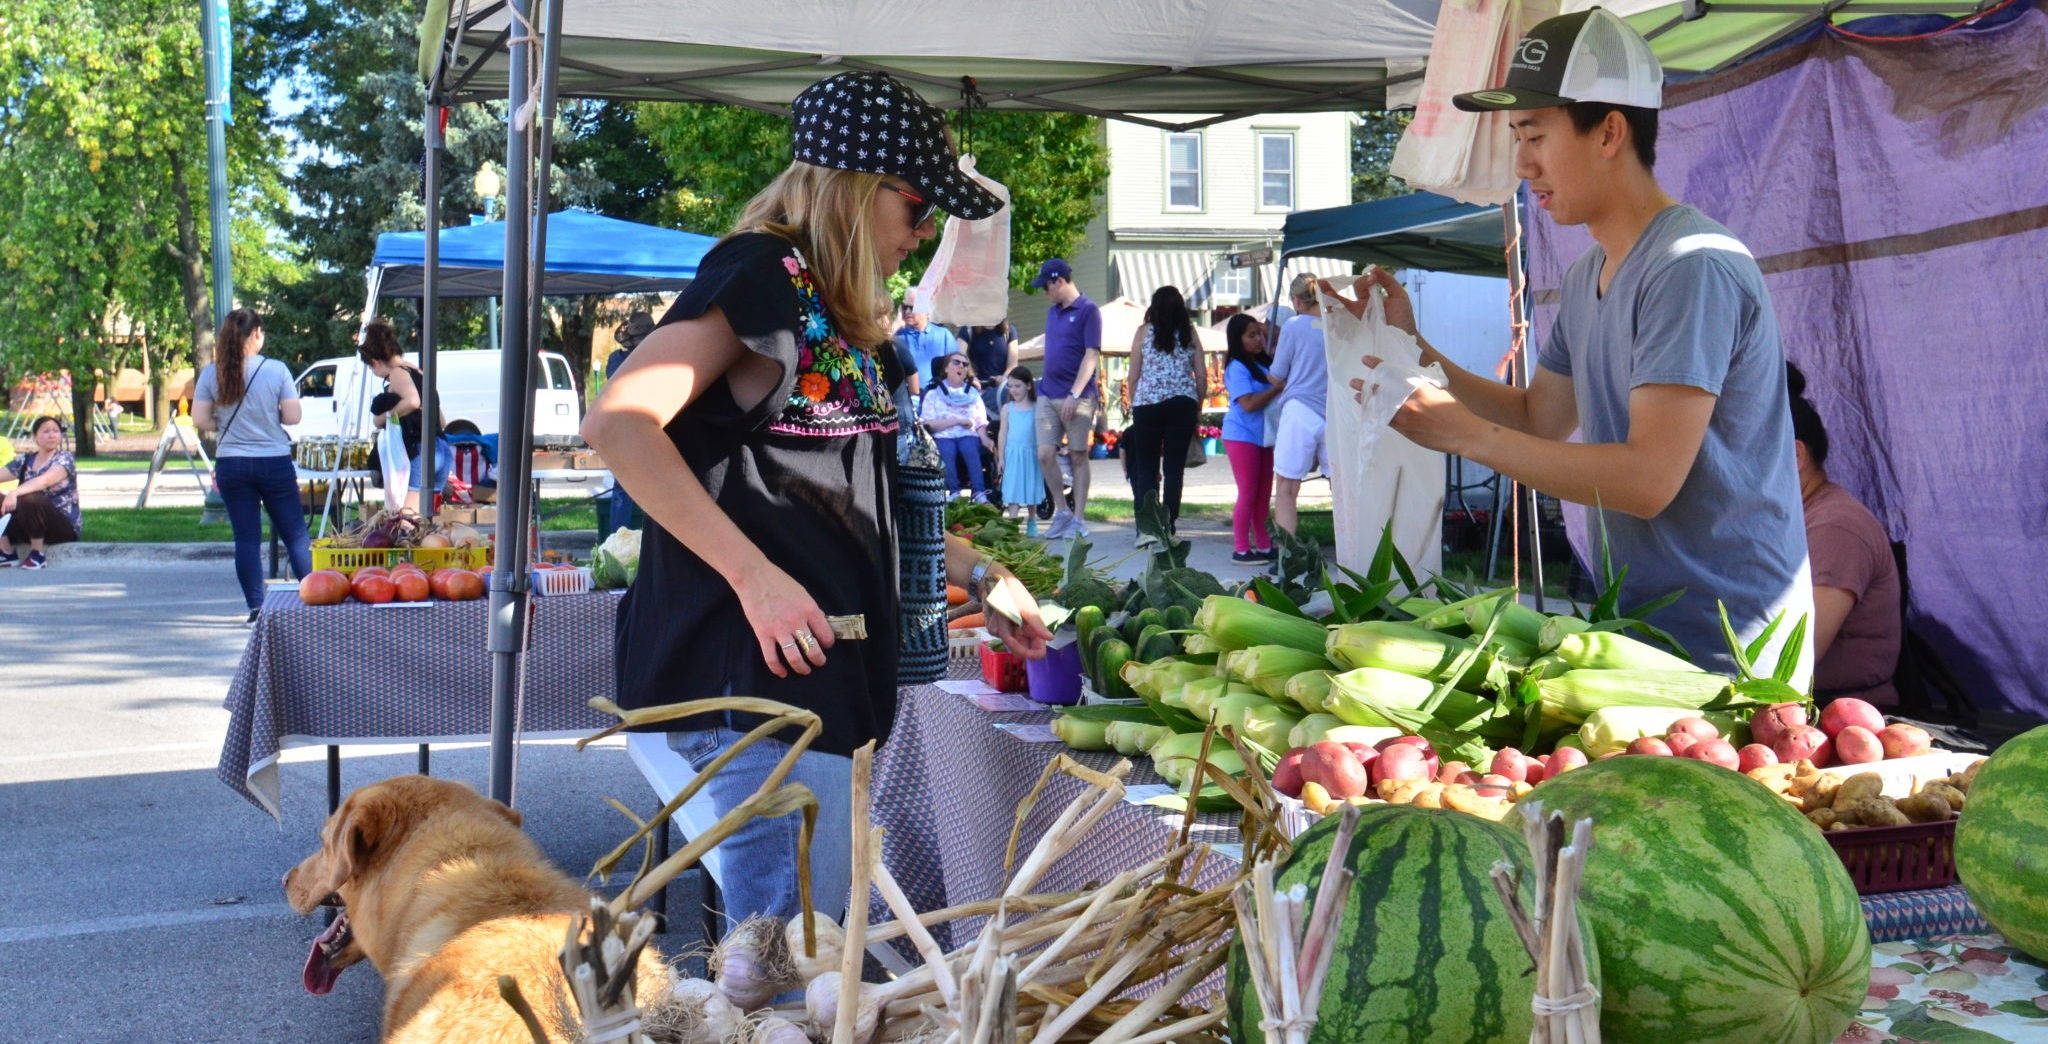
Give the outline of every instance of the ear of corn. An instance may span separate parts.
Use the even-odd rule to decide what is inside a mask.
[[[1732,693],[1730,680],[1718,675],[1696,671],[1637,670],[1593,670],[1579,669],[1537,682],[1545,721],[1550,724],[1582,724],[1593,712],[1609,707],[1665,707],[1697,711],[1725,701]]]
[[[1326,705],[1331,682],[1337,672],[1328,669],[1304,671],[1287,680],[1283,693],[1284,698],[1305,710],[1313,713],[1326,711]]]
[[[1080,751],[1098,751],[1111,749],[1106,735],[1109,722],[1084,720],[1066,715],[1056,715],[1051,724],[1052,732],[1070,748]]]
[[[1700,671],[1697,666],[1679,657],[1617,632],[1590,630],[1561,636],[1555,652],[1575,669]]]
[[[1586,631],[1591,626],[1588,621],[1576,617],[1559,615],[1547,618],[1540,629],[1536,643],[1539,653],[1547,654],[1555,651],[1565,636]]]
[[[1212,594],[1205,599],[1193,623],[1217,648],[1234,650],[1275,644],[1318,653],[1323,651],[1328,629],[1315,621],[1290,615],[1246,599]]]
[[[1469,629],[1472,634],[1481,633],[1479,628],[1469,626],[1467,611],[1476,606],[1485,605],[1497,601],[1509,592],[1511,588],[1500,588],[1453,601],[1441,603],[1438,607],[1425,613],[1418,613],[1415,624],[1434,630],[1445,631],[1462,635]]]
[[[1113,721],[1107,723],[1105,737],[1112,749],[1125,756],[1135,756],[1147,753],[1160,738],[1173,734],[1168,726],[1129,721]]]
[[[1293,729],[1305,716],[1296,708],[1268,700],[1262,703],[1247,705],[1235,726],[1240,736],[1276,753],[1283,753],[1289,749],[1287,742]]]
[[[1396,671],[1371,667],[1362,667],[1336,675],[1332,680],[1326,703],[1327,711],[1347,724],[1363,726],[1390,727],[1396,724],[1375,709],[1373,705],[1418,708],[1434,693],[1437,684],[1424,678]]]
[[[1158,740],[1149,752],[1155,770],[1162,778],[1178,787],[1185,787],[1195,774],[1196,761],[1200,755],[1204,734],[1200,732],[1174,734]],[[1241,756],[1219,736],[1212,743],[1208,760],[1232,775],[1241,774],[1246,771]]]
[[[1442,681],[1456,664],[1460,656],[1473,647],[1471,642],[1404,622],[1369,621],[1332,628],[1325,650],[1327,657],[1340,666],[1351,669],[1373,667]],[[1484,683],[1491,659],[1483,654],[1475,658],[1458,683],[1461,687],[1477,689]]]
[[[1358,742],[1370,746],[1405,733],[1397,727],[1383,726],[1362,726],[1346,724],[1334,715],[1324,714],[1313,714],[1304,718],[1290,730],[1288,737],[1289,748],[1309,746],[1325,740],[1342,743]]]
[[[1496,638],[1505,638],[1530,647],[1537,645],[1543,625],[1549,620],[1544,614],[1517,601],[1497,597],[1466,605],[1463,610],[1463,617],[1474,636],[1484,634],[1497,615],[1501,618],[1494,631]]]
[[[1320,652],[1312,652],[1281,645],[1262,645],[1251,647],[1229,654],[1228,668],[1232,676],[1274,699],[1284,699],[1286,686],[1290,679],[1305,672],[1330,670],[1333,666]]]
[[[1132,661],[1126,662],[1121,673],[1122,678],[1138,695],[1152,699],[1160,699],[1168,691],[1177,689],[1188,682],[1214,676],[1214,668],[1170,658],[1147,663]]]
[[[1221,695],[1228,680],[1212,675],[1185,683],[1177,690],[1164,690],[1159,698],[1163,703],[1186,711],[1206,722],[1210,704]]]

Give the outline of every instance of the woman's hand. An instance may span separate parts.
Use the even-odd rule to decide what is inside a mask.
[[[12,513],[15,509],[17,505],[17,496],[14,492],[10,492],[0,498],[0,514],[5,514]]]
[[[373,414],[372,422],[374,428],[381,429],[385,426],[387,415],[380,413],[378,414]]]
[[[791,670],[800,675],[808,675],[814,666],[821,667],[827,662],[823,651],[835,642],[827,617],[807,591],[782,570],[764,562],[764,568],[749,572],[749,580],[735,590],[756,637],[766,666],[778,678],[787,678]]]
[[[1043,659],[1052,634],[1042,621],[1035,599],[1017,578],[1005,572],[998,576],[992,573],[988,579],[994,585],[984,603],[994,601],[1015,608],[1022,620],[1021,624],[1013,622],[1001,612],[988,610],[985,614],[988,628],[992,636],[1003,642],[1006,648],[1028,659]]]

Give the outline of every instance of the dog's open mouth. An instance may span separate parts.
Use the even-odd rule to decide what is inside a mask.
[[[353,956],[340,960],[353,942],[347,911],[342,907],[333,922],[313,941],[303,972],[303,984],[309,992],[318,995],[329,994],[342,969],[355,962]],[[338,899],[322,904],[339,906]]]

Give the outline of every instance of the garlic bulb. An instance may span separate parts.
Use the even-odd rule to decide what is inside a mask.
[[[719,943],[710,960],[715,980],[726,998],[743,1011],[752,1011],[772,1002],[775,996],[802,985],[786,946],[783,921],[770,917],[755,917],[742,922]]]
[[[669,1016],[679,1027],[685,1041],[691,1044],[722,1044],[737,1034],[744,1020],[744,1014],[726,998],[715,984],[700,979],[678,978],[672,987],[669,1003],[663,1006],[678,1009]]]
[[[812,980],[806,990],[805,1000],[807,1016],[814,1036],[827,1040],[832,1039],[839,1016],[839,1001],[842,977],[835,971],[823,974]],[[880,1005],[872,990],[862,983],[859,993],[858,1010],[855,1017],[853,1037],[857,1042],[870,1039],[879,1021]]]
[[[796,967],[799,981],[810,982],[829,972],[835,972],[841,967],[845,936],[838,924],[830,918],[820,914],[813,914],[813,932],[815,936],[816,956],[806,956],[802,914],[796,918],[791,920],[785,930],[787,948]]]

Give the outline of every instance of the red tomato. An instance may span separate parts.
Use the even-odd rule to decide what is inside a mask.
[[[357,600],[371,604],[387,603],[393,600],[397,592],[393,581],[385,576],[374,576],[364,577],[359,575],[351,584],[351,592]]]
[[[394,576],[393,581],[396,591],[397,600],[405,602],[418,602],[427,600],[430,593],[430,583],[424,572],[415,571],[402,571]]]
[[[367,577],[389,577],[389,571],[385,566],[372,565],[359,568],[352,575],[351,580]]]
[[[350,579],[339,571],[330,569],[315,571],[302,578],[299,585],[301,601],[308,605],[338,605],[349,597],[351,587]]]
[[[445,597],[450,600],[461,601],[475,600],[484,596],[486,588],[483,580],[473,573],[461,570],[449,570],[450,575],[446,585],[447,593]]]

